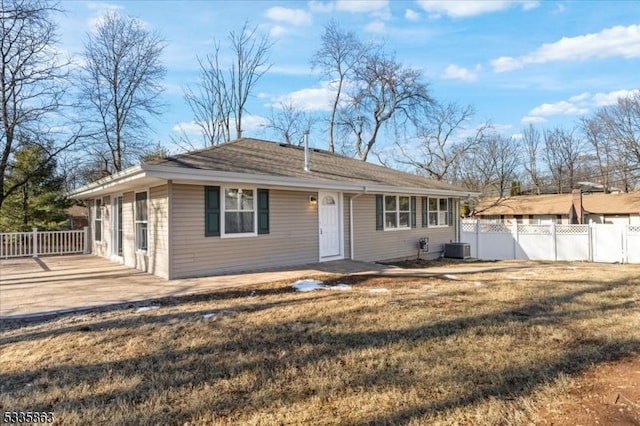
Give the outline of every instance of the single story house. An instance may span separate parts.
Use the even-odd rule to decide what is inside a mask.
[[[608,223],[640,225],[640,192],[610,194],[602,193],[588,193],[580,194],[580,200],[575,199],[573,194],[536,195],[516,196],[502,199],[494,198],[482,199],[475,209],[474,217],[498,223],[509,223],[516,222],[526,224],[546,224],[550,223],[565,224],[570,224],[578,211],[582,210],[581,223]]]
[[[86,207],[78,205],[74,205],[66,209],[65,211],[67,215],[68,225],[69,229],[74,230],[81,230],[85,227],[89,226],[89,211]]]
[[[274,267],[299,265],[338,259],[373,261],[414,257],[418,255],[419,238],[429,238],[428,250],[422,256],[441,256],[444,243],[459,241],[460,225],[458,212],[460,200],[474,194],[455,186],[317,149],[311,149],[248,138],[243,138],[228,143],[144,163],[75,190],[70,196],[85,201],[90,208],[90,224],[92,231],[91,252],[168,279],[212,275]]]

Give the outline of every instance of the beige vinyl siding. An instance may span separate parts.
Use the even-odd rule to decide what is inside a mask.
[[[228,238],[204,237],[204,187],[196,185],[183,185],[173,184],[171,192],[171,237],[172,248],[171,265],[172,271],[171,278],[178,278],[218,274],[279,266],[287,266],[318,262],[319,250],[317,205],[311,205],[308,200],[309,192],[303,191],[286,191],[273,189],[269,189],[269,200],[270,234],[252,237]]]
[[[168,184],[150,188],[148,202],[148,267],[146,271],[164,278],[169,278],[168,245],[168,216],[168,210],[169,206],[168,197]]]
[[[418,255],[418,240],[422,237],[429,237],[429,252],[420,254],[424,257],[438,257],[444,248],[444,244],[455,240],[455,226],[436,228],[423,228],[421,222],[422,215],[420,197],[417,197],[417,228],[394,230],[376,230],[375,211],[375,195],[366,194],[354,200],[354,260],[375,261],[415,257]]]
[[[350,256],[350,217],[349,213],[350,205],[350,200],[353,194],[343,194],[342,200],[343,208],[343,221],[342,238],[344,242],[344,258],[349,260]]]

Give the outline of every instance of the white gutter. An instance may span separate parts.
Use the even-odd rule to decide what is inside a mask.
[[[361,192],[350,198],[349,203],[349,210],[350,216],[349,214],[350,228],[350,260],[354,260],[354,233],[353,226],[354,222],[353,215],[353,201],[359,197],[367,192],[367,188],[368,187],[364,186]]]
[[[364,184],[368,193],[409,194],[429,196],[443,196],[454,197],[477,196],[481,195],[475,192],[405,186],[400,186],[373,184],[362,182],[343,182],[334,180],[305,177],[292,177],[264,174],[255,174],[183,168],[171,166],[144,164],[140,166],[136,166],[109,177],[104,178],[70,192],[70,196],[76,198],[89,197],[93,194],[102,192],[110,188],[132,183],[139,179],[171,180],[175,183],[198,184],[206,185],[210,182],[233,183],[241,183],[282,187],[287,188],[316,189],[323,189],[347,192],[361,192]]]
[[[159,165],[143,165],[146,177],[153,177],[172,180],[176,183],[194,183],[193,181],[204,184],[205,182],[242,183],[311,189],[319,189],[336,190],[348,192],[361,192],[364,183],[355,182],[351,183],[325,179],[301,177],[292,177],[264,174],[253,174],[234,172],[215,171],[199,169],[190,169]],[[481,195],[475,192],[413,187],[404,187],[366,183],[367,192],[376,192],[392,194],[436,195],[457,197],[474,196]]]

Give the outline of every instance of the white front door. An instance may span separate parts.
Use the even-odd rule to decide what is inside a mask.
[[[339,194],[332,192],[319,192],[318,196],[319,226],[320,252],[320,259],[326,258],[339,257],[341,254],[341,246]]]

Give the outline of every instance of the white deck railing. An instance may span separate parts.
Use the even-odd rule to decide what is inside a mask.
[[[89,249],[88,226],[82,230],[62,231],[40,231],[36,228],[29,232],[0,233],[0,258],[25,257],[37,257],[43,255],[60,255],[69,254],[88,253]]]

